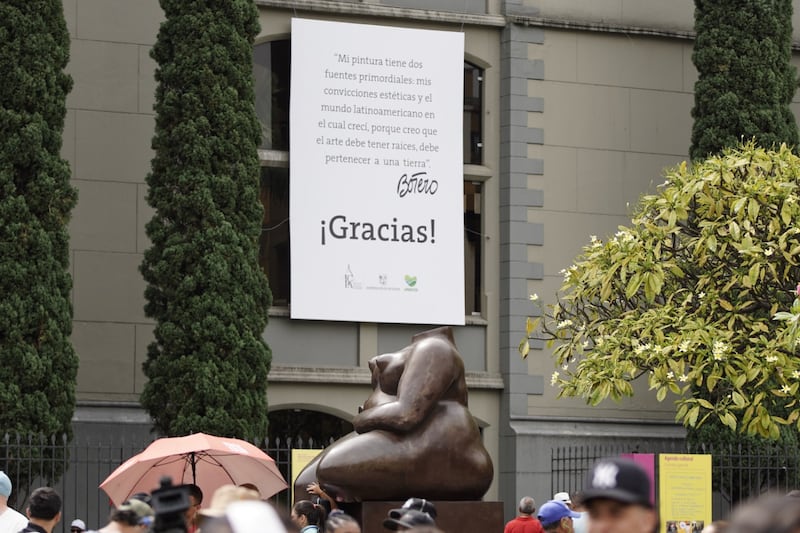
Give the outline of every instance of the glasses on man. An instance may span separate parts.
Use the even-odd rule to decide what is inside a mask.
[[[82,533],[83,529],[82,531],[80,528],[71,528],[70,531],[72,533]]]

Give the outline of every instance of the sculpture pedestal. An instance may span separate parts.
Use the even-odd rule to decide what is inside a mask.
[[[505,524],[504,519],[502,502],[466,501],[433,501],[436,507],[437,513],[436,523],[438,528],[449,533],[479,533],[502,532]],[[389,510],[401,507],[404,501],[371,501],[358,504],[344,504],[342,509],[359,520],[362,527],[362,533],[385,533],[389,530],[383,528],[383,520],[387,518]]]

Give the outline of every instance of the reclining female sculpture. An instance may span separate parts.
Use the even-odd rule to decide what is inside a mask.
[[[468,410],[464,365],[455,345],[451,329],[443,326],[414,336],[411,344],[397,352],[378,355],[370,360],[373,391],[353,421],[355,432],[340,439],[325,450],[300,473],[295,484],[295,494],[301,498],[308,483],[319,481],[328,494],[340,501],[402,500],[411,496],[436,500],[479,500],[489,487],[493,474],[491,459],[483,445],[478,427]]]

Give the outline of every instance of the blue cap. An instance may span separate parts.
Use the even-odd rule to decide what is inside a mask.
[[[12,491],[12,486],[10,478],[2,471],[0,471],[0,496],[4,496],[7,498],[9,497]]]
[[[537,516],[543,527],[546,527],[560,521],[563,517],[579,518],[581,514],[571,511],[563,502],[551,500],[543,504],[540,508]]]

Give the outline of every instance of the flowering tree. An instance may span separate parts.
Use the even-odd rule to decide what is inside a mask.
[[[676,420],[693,429],[713,420],[741,433],[778,439],[781,427],[800,423],[797,397],[800,380],[800,360],[795,355],[800,317],[800,303],[792,304],[796,284],[800,277],[800,195],[800,159],[785,146],[770,152],[751,143],[691,166],[684,163],[668,172],[658,194],[642,197],[629,227],[620,227],[616,235],[605,242],[594,236],[573,265],[565,271],[558,303],[548,307],[538,306],[538,315],[527,319],[527,338],[519,345],[523,357],[529,355],[531,339],[543,339],[554,345],[557,368],[551,382],[560,389],[560,395],[584,397],[591,404],[633,395],[631,381],[644,373],[660,402],[671,392],[676,395]]]

